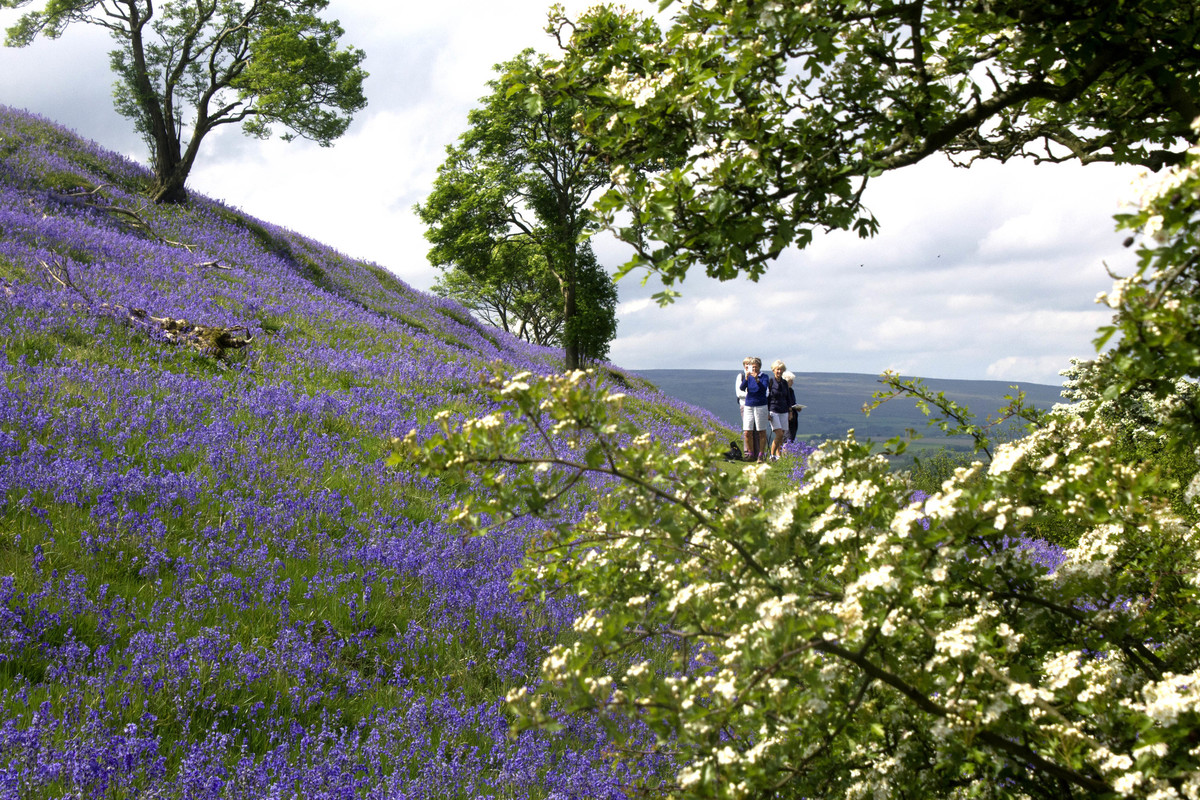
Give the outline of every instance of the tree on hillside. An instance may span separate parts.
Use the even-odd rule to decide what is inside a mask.
[[[562,306],[557,278],[546,268],[544,259],[517,253],[518,248],[499,246],[494,253],[494,258],[505,265],[477,278],[458,266],[445,266],[432,286],[432,291],[440,296],[452,298],[493,327],[509,332],[521,339],[543,346],[560,346],[562,337]]]
[[[486,285],[502,284],[511,273],[518,281],[538,267],[531,262],[538,259],[556,280],[563,330],[562,344],[568,369],[580,365],[581,336],[595,333],[584,331],[579,312],[583,282],[581,235],[591,218],[588,210],[594,193],[609,184],[609,171],[580,141],[573,124],[578,104],[570,100],[532,112],[522,83],[541,69],[544,58],[530,50],[495,68],[502,76],[488,83],[492,91],[468,116],[469,128],[455,145],[450,145],[429,198],[415,210],[429,227],[426,236],[434,245],[428,258],[436,266],[459,270]],[[513,269],[511,258],[530,258],[531,264]]]
[[[525,725],[561,726],[568,713],[619,715],[652,729],[677,766],[660,793],[686,797],[1099,798],[1200,798],[1200,528],[1200,481],[1193,466],[1200,447],[1200,152],[1200,9],[1191,1],[1066,0],[1062,3],[698,0],[686,4],[655,46],[642,46],[643,19],[606,9],[554,25],[568,47],[561,64],[544,70],[543,100],[590,98],[578,119],[588,142],[621,179],[603,200],[604,221],[638,248],[638,261],[676,283],[697,263],[719,279],[760,275],[784,246],[806,244],[816,228],[876,231],[860,200],[870,177],[943,151],[958,160],[1022,158],[1139,163],[1163,173],[1117,222],[1140,241],[1138,268],[1103,299],[1116,315],[1096,340],[1112,352],[1073,374],[1079,406],[1031,416],[1029,434],[958,470],[920,504],[909,480],[854,437],[825,444],[808,462],[802,485],[785,488],[764,477],[780,467],[716,470],[712,438],[682,443],[633,440],[643,429],[596,375],[539,381],[527,373],[495,381],[496,408],[479,421],[441,420],[442,432],[420,448],[432,474],[478,473],[487,489],[463,501],[466,529],[532,511],[547,519],[513,584],[531,597],[572,594],[579,614],[527,684],[507,694]],[[689,154],[680,168],[645,178],[621,169],[665,150]],[[596,472],[604,481],[586,515],[553,504]],[[967,417],[917,384],[889,378],[895,393],[916,395],[924,407]],[[1026,537],[1047,524],[1064,535],[1061,552]]]
[[[454,299],[490,325],[542,346],[563,346],[567,338],[559,282],[539,253],[530,253],[517,242],[505,242],[493,250],[493,262],[486,273],[477,278],[457,265],[442,266],[442,273],[431,287],[436,294]],[[581,361],[604,359],[616,332],[617,289],[610,276],[597,262],[589,242],[579,245],[577,269],[577,303],[571,339],[575,344]]]
[[[1192,290],[1200,268],[1200,144],[1182,168],[1172,168],[1124,224],[1142,239],[1140,267],[1106,298],[1120,336],[1110,355],[1073,374],[1079,406],[1036,416],[1029,436],[997,446],[992,459],[962,466],[921,503],[910,481],[867,443],[831,440],[810,456],[801,480],[785,486],[776,466],[720,469],[714,435],[676,443],[644,435],[643,408],[594,372],[540,380],[529,373],[496,377],[487,416],[465,422],[444,416],[439,433],[420,445],[416,429],[397,447],[418,447],[430,474],[481,485],[450,515],[475,535],[532,512],[545,520],[512,584],[531,600],[568,594],[579,604],[576,618],[541,661],[539,673],[506,694],[521,726],[562,727],[568,714],[621,717],[651,729],[676,768],[650,794],[686,798],[962,798],[1062,800],[1200,798],[1200,529],[1196,525],[1200,478],[1164,466],[1121,441],[1120,428],[1193,457],[1200,449],[1200,297]],[[1073,535],[1063,548],[1027,536],[1048,523]],[[932,409],[945,404],[952,420],[962,411],[915,384],[904,388]],[[558,503],[581,488],[590,508]]]
[[[354,112],[364,108],[362,50],[339,47],[340,24],[319,17],[329,3],[325,0],[167,0],[156,5],[152,0],[51,0],[42,10],[26,12],[7,32],[6,45],[20,47],[31,43],[39,34],[56,39],[73,23],[93,24],[108,29],[118,45],[109,55],[117,79],[114,92],[116,109],[131,120],[150,148],[155,182],[151,192],[156,202],[183,202],[186,198],[186,182],[204,138],[220,126],[240,123],[247,134],[263,139],[271,135],[273,124],[286,128],[283,139],[307,138],[326,146],[344,133]],[[32,0],[0,0],[0,8],[23,8]]]
[[[817,229],[853,229],[864,237],[876,233],[877,221],[861,202],[869,178],[942,152],[963,165],[977,159],[1106,162],[1144,165],[1154,170],[1180,161],[1190,121],[1200,114],[1200,10],[1191,0],[1069,0],[1060,3],[868,0],[851,4],[836,0],[795,3],[711,0],[679,4],[672,24],[662,33],[636,12],[600,6],[572,22],[557,7],[549,26],[565,49],[559,61],[546,69],[539,95],[548,106],[587,99],[577,120],[585,141],[621,180],[599,202],[602,223],[637,249],[632,262],[657,272],[669,288],[697,264],[715,278],[758,277],[786,246],[806,247]],[[649,177],[623,168],[666,153],[688,153],[680,168]]]
[[[598,262],[589,242],[583,242],[579,248],[577,268],[578,294],[576,312],[570,325],[565,325],[564,338],[574,342],[581,363],[601,361],[607,358],[611,342],[616,336],[618,323],[616,313],[618,293],[614,280]]]

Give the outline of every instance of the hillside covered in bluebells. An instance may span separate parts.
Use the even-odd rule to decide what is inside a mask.
[[[414,467],[388,465],[389,442],[414,430],[424,439],[442,411],[453,421],[489,412],[483,382],[496,372],[553,375],[561,370],[560,354],[481,326],[455,304],[417,292],[387,272],[198,195],[182,207],[148,203],[146,170],[35,116],[0,108],[0,797],[627,797],[663,773],[656,756],[636,757],[639,728],[612,729],[576,716],[558,732],[529,731],[510,738],[504,695],[528,681],[575,611],[567,597],[531,604],[511,592],[510,577],[537,523],[519,520],[485,536],[466,536],[447,520],[448,508],[474,486],[422,477]],[[604,365],[598,380],[624,392],[623,413],[662,442],[676,441],[722,427],[712,416],[659,395],[646,382]]]

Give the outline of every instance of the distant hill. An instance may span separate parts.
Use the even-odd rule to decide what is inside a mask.
[[[794,386],[799,402],[807,406],[801,415],[798,436],[810,440],[842,438],[852,427],[860,440],[870,438],[879,443],[913,428],[925,435],[923,444],[962,449],[967,442],[943,437],[939,429],[927,427],[927,419],[910,400],[895,399],[865,416],[861,409],[882,386],[875,375],[847,373],[798,373]],[[699,370],[665,369],[635,371],[667,394],[711,412],[720,420],[737,430],[741,428],[733,387],[736,370]],[[1002,381],[927,379],[926,384],[936,391],[941,391],[956,402],[969,407],[979,420],[1007,404],[1003,397],[1015,393],[1012,383]],[[1030,405],[1046,410],[1062,400],[1059,386],[1027,383],[1019,385]]]

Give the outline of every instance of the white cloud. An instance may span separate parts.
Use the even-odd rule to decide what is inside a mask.
[[[1058,242],[1061,228],[1061,220],[1054,216],[1038,212],[1031,212],[1006,219],[987,234],[979,248],[981,255],[992,256],[1022,255],[1042,251]]]
[[[648,298],[641,298],[641,299],[619,303],[617,310],[618,315],[623,318],[627,318],[644,312],[653,309],[654,305],[653,301]]]
[[[1033,374],[1048,376],[1042,380],[1034,382],[1057,384],[1062,382],[1057,378],[1058,373],[1067,368],[1073,354],[1067,353],[1032,357],[1008,356],[989,364],[984,374],[987,379],[1000,380],[1025,381],[1027,375]],[[1052,380],[1051,375],[1056,376]]]

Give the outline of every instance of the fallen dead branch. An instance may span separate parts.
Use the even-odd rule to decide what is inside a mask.
[[[103,304],[98,308],[101,312],[119,319],[123,317],[127,324],[156,331],[162,337],[173,343],[185,345],[202,353],[220,359],[230,350],[237,350],[247,346],[254,340],[250,330],[244,326],[223,327],[219,326],[208,326],[189,322],[184,319],[154,316],[139,308],[129,308],[118,305]]]
[[[148,222],[137,212],[122,206],[99,202],[102,196],[99,192],[109,184],[100,184],[89,190],[80,187],[61,193],[51,193],[51,196],[58,200],[76,205],[80,204],[116,215],[129,227],[146,232],[153,238],[166,244],[193,252],[197,249],[197,245],[168,239],[158,234]],[[213,261],[206,264],[211,265]]]
[[[223,358],[228,351],[244,348],[253,341],[253,336],[246,326],[209,326],[190,322],[185,319],[153,316],[143,309],[108,303],[95,304],[87,294],[75,284],[66,266],[56,260],[53,265],[38,259],[49,279],[46,283],[53,288],[50,280],[65,290],[73,292],[86,301],[86,307],[98,315],[119,320],[129,326],[157,336],[175,344],[185,345],[201,353],[219,359]]]
[[[37,259],[44,270],[46,276],[60,287],[74,292],[78,294],[91,304],[92,300],[90,296],[75,284],[66,265],[56,259],[50,264],[41,259]],[[47,285],[52,289],[53,285],[47,279]]]

